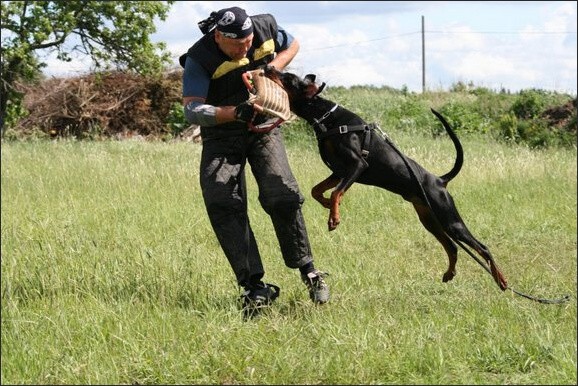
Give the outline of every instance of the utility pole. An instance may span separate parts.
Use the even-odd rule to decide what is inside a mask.
[[[425,93],[426,89],[425,76],[425,39],[424,22],[424,18],[423,14],[421,18],[422,30],[422,93]]]

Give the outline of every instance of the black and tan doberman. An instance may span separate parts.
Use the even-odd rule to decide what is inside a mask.
[[[456,243],[463,247],[463,243],[476,251],[487,264],[484,268],[491,273],[498,286],[503,290],[509,288],[506,280],[496,264],[488,248],[474,237],[464,223],[447,188],[447,184],[459,173],[463,163],[463,150],[459,140],[444,117],[432,109],[432,111],[441,122],[454,144],[457,154],[454,165],[449,172],[439,177],[429,172],[415,161],[405,155],[373,124],[369,124],[356,114],[342,106],[324,98],[319,95],[325,84],[316,84],[314,75],[308,75],[303,78],[288,72],[281,72],[272,67],[264,67],[265,75],[282,86],[288,94],[291,108],[295,114],[309,123],[315,131],[322,160],[332,171],[331,175],[312,188],[312,196],[322,205],[330,211],[328,225],[330,232],[340,224],[339,204],[344,194],[353,183],[357,183],[379,187],[400,195],[413,205],[423,226],[441,243],[449,258],[449,266],[443,277],[443,283],[452,280],[455,275],[458,249]],[[325,197],[324,192],[333,189],[329,198]],[[479,263],[478,258],[468,251]]]

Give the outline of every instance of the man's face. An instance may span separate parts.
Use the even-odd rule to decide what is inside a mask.
[[[245,58],[251,46],[254,34],[252,33],[248,36],[244,38],[238,39],[228,38],[224,36],[217,30],[215,33],[215,40],[221,50],[233,60],[239,60]]]

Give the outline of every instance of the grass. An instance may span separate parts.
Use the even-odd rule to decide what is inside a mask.
[[[2,286],[2,384],[506,384],[576,384],[577,335],[576,314],[576,151],[559,149],[533,151],[470,137],[462,140],[466,152],[464,169],[449,187],[463,218],[474,234],[488,246],[514,289],[549,299],[570,293],[572,301],[559,305],[542,305],[499,290],[489,275],[461,251],[457,277],[450,283],[440,282],[448,261],[442,248],[420,224],[410,205],[390,192],[354,184],[341,205],[342,223],[335,232],[327,232],[327,211],[308,196],[309,189],[328,174],[312,143],[295,136],[289,140],[288,151],[294,172],[307,199],[303,208],[318,268],[328,271],[333,300],[323,308],[312,305],[297,272],[284,267],[269,219],[258,205],[255,182],[249,177],[250,215],[267,271],[266,279],[281,286],[281,295],[268,315],[243,323],[237,303],[239,292],[230,268],[210,228],[197,182],[201,145],[189,143],[105,142],[46,141],[2,143]],[[439,175],[450,169],[455,153],[448,138],[435,139],[396,132],[392,136],[402,150]]]

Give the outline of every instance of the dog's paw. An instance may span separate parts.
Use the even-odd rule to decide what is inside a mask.
[[[446,271],[443,276],[442,280],[444,283],[452,280],[454,277],[456,273],[453,271]]]
[[[331,231],[335,230],[339,224],[340,222],[339,218],[330,218],[328,222],[328,230]]]

